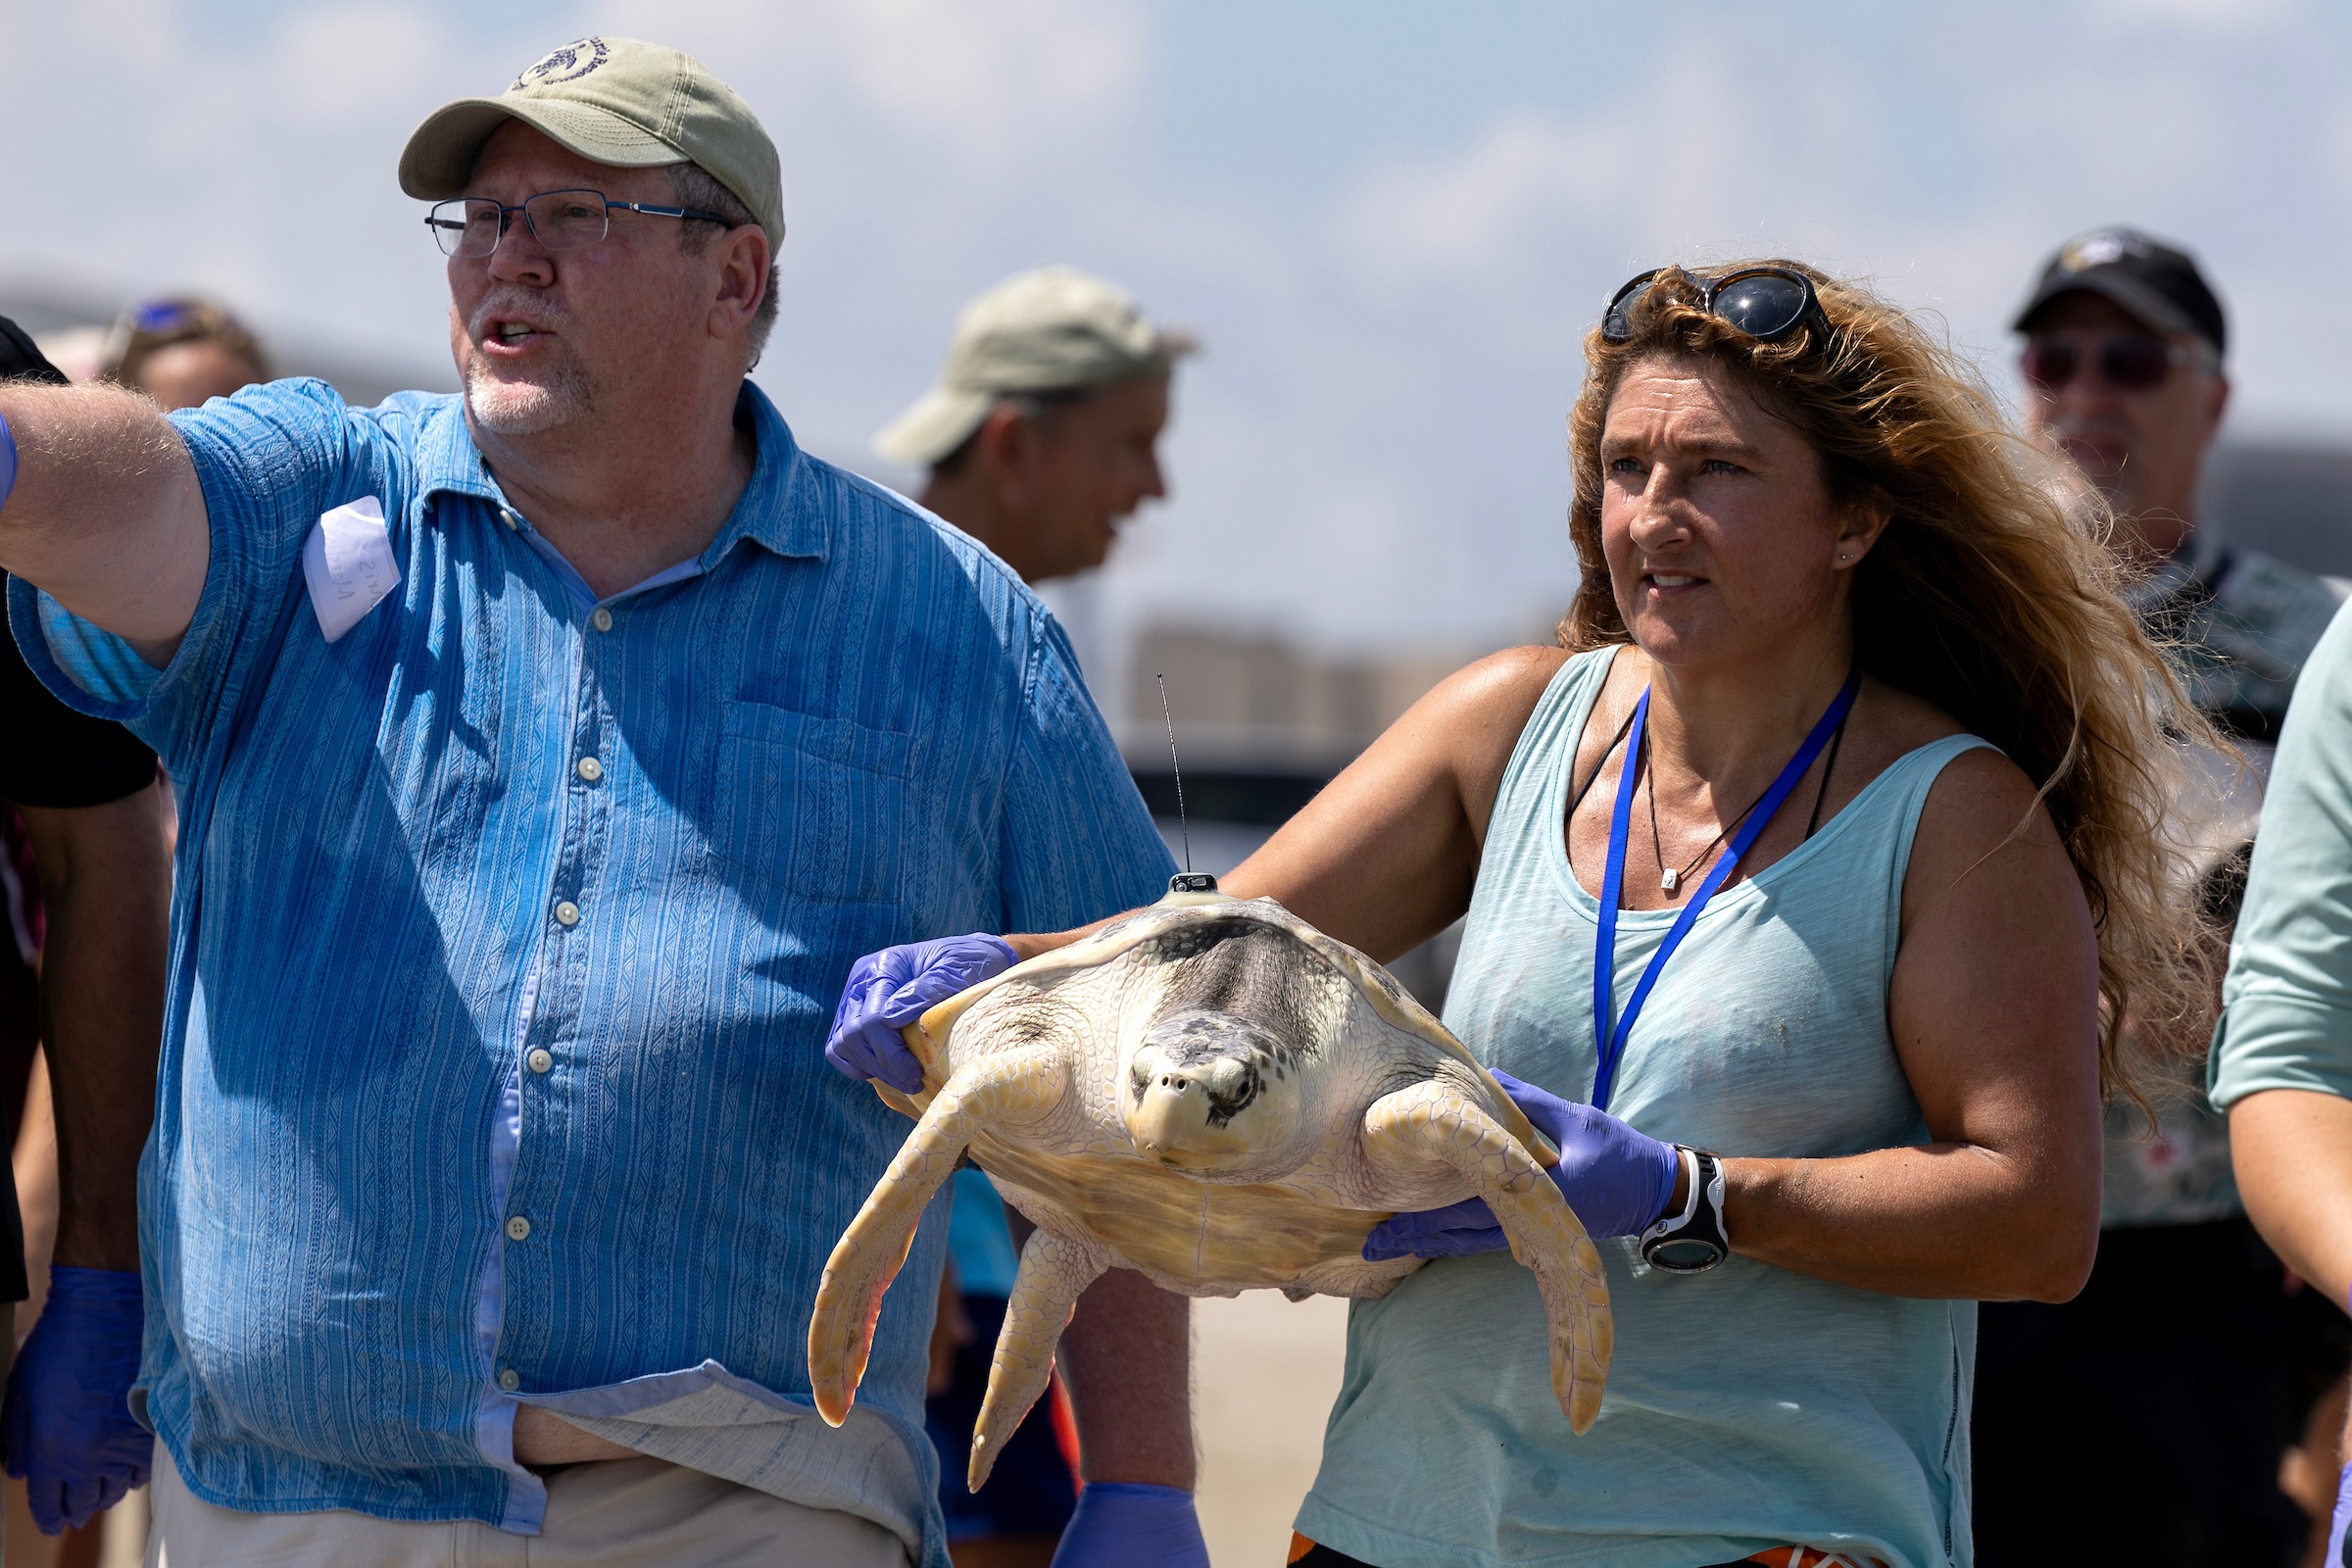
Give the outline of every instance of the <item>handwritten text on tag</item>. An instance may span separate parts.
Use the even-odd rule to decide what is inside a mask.
[[[336,643],[400,582],[379,500],[369,495],[323,514],[308,538],[302,559],[307,588],[326,643]]]

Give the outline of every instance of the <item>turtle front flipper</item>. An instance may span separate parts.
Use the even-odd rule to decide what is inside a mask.
[[[1048,1386],[1056,1347],[1081,1293],[1112,1264],[1110,1252],[1090,1243],[1040,1228],[1033,1233],[1023,1250],[992,1364],[988,1387],[973,1434],[968,1470],[968,1489],[977,1494],[1015,1429]]]
[[[1597,1416],[1613,1347],[1613,1327],[1602,1261],[1587,1231],[1544,1171],[1488,1111],[1440,1078],[1384,1096],[1366,1111],[1363,1144],[1375,1163],[1448,1167],[1470,1181],[1493,1209],[1516,1259],[1534,1273],[1549,1324],[1553,1389],[1574,1432],[1584,1434]]]
[[[984,1127],[1029,1121],[1053,1109],[1069,1089],[1068,1061],[1048,1048],[1029,1048],[982,1057],[959,1070],[942,1087],[831,1254],[822,1277],[808,1331],[808,1360],[813,1399],[821,1416],[836,1428],[846,1420],[867,1362],[882,1298],[908,1254],[923,1208],[952,1173],[974,1135]]]

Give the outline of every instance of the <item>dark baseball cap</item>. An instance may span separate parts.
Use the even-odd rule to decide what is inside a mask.
[[[68,385],[70,381],[42,353],[30,335],[6,317],[0,317],[0,381],[24,379],[55,385]]]
[[[2068,292],[2086,291],[2106,297],[2150,328],[2167,333],[2195,333],[2207,339],[2218,353],[2226,350],[2226,320],[2223,307],[2189,252],[2126,226],[2094,229],[2069,240],[2047,263],[2037,284],[2012,323],[2014,330],[2025,331],[2033,318],[2050,301]]]

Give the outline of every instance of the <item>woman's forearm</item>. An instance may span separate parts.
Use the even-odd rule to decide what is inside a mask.
[[[2352,1291],[2352,1100],[2315,1091],[2278,1089],[2255,1093],[2238,1102],[2230,1111],[2230,1132],[2237,1180],[2247,1212],[2270,1245],[2289,1266],[2342,1306]]]
[[[1937,1144],[1831,1159],[1725,1158],[1725,1221],[1734,1251],[1834,1282],[1893,1295],[1936,1298],[2066,1300],[2086,1281],[2097,1245],[2098,1184],[2033,1168],[2026,1162],[1979,1145]]]
[[[1126,911],[1090,924],[1061,932],[1005,934],[1002,939],[1023,961],[1073,944],[1097,932],[1136,911]]]

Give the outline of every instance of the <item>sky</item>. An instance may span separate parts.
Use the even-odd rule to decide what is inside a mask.
[[[0,281],[49,278],[134,295],[192,285],[217,292],[261,323],[359,348],[448,382],[440,262],[392,173],[407,132],[447,98],[495,92],[548,48],[588,33],[655,38],[698,54],[748,98],[781,148],[788,216],[779,326],[759,377],[810,450],[906,484],[866,452],[869,435],[930,382],[959,304],[1014,270],[1057,260],[1108,274],[1206,343],[1181,372],[1165,458],[1175,493],[1137,520],[1080,611],[1112,637],[1157,621],[1274,633],[1335,653],[1476,650],[1543,635],[1573,588],[1563,419],[1581,375],[1580,340],[1624,278],[1655,264],[1784,253],[1876,282],[2011,385],[2009,315],[2044,257],[2072,232],[2128,220],[2195,248],[2231,308],[2235,431],[2352,439],[2352,315],[2332,298],[2352,226],[2352,9],[2287,0],[1999,0],[1940,5],[1801,0],[1766,5],[1483,0],[673,0],[669,3],[199,0],[0,0]]]

